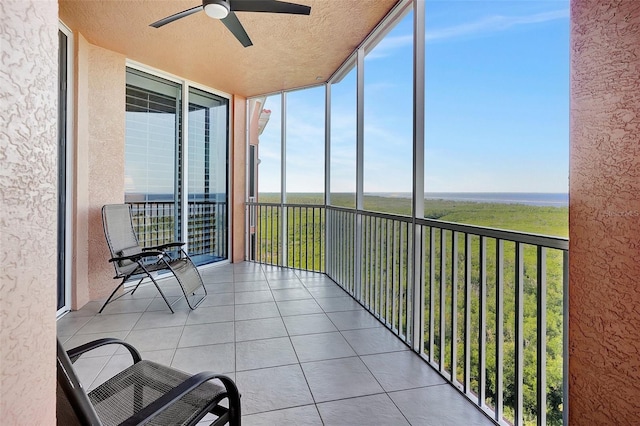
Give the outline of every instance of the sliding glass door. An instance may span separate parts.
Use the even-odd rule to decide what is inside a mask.
[[[188,234],[190,255],[198,265],[228,258],[227,250],[228,192],[227,184],[228,168],[228,100],[195,88],[189,88],[188,138]]]
[[[142,245],[151,246],[174,241],[183,241],[187,243],[186,249],[198,265],[228,259],[228,225],[227,202],[228,174],[228,100],[202,90],[188,87],[184,82],[172,81],[132,68],[127,68],[126,107],[125,190],[125,201],[131,205],[137,234]],[[189,107],[185,113],[184,103]]]

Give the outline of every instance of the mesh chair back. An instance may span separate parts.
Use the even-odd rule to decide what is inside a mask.
[[[126,204],[114,204],[110,205],[103,205],[102,210],[103,224],[105,235],[112,257],[127,256],[140,253],[142,249],[139,244],[137,237],[134,231],[130,206]],[[137,267],[136,263],[126,260],[119,262],[114,262],[117,276],[123,276],[127,274]]]
[[[56,394],[58,414],[57,412],[58,424],[71,425],[100,425],[102,424],[96,412],[73,369],[72,364],[66,352],[62,346],[59,340],[57,340],[57,396]]]

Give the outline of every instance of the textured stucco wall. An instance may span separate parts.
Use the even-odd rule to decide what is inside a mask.
[[[233,133],[231,157],[232,163],[233,211],[232,261],[233,262],[240,262],[244,260],[245,256],[245,212],[246,184],[246,117],[246,98],[239,96],[234,96],[233,101],[233,112],[232,117]]]
[[[75,294],[74,307],[80,307],[90,300],[94,300],[108,295],[117,283],[113,278],[113,267],[108,261],[110,256],[104,235],[101,217],[101,206],[108,203],[122,203],[124,198],[125,94],[125,56],[90,44],[78,33],[75,57],[77,61],[76,101],[76,194],[75,229],[77,233],[75,250],[76,260],[80,266],[76,266]]]
[[[573,0],[571,6],[571,124],[570,205],[570,412],[571,424],[637,424],[640,420],[640,119],[640,2],[625,0]]]
[[[0,116],[0,260],[3,264],[0,268],[0,424],[55,425],[55,361],[56,271],[57,89],[57,65],[58,39],[57,2],[53,0],[3,0],[0,4],[0,97],[2,108]]]

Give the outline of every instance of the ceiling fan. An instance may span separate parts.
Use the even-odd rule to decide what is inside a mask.
[[[218,19],[225,25],[245,48],[253,44],[245,30],[235,14],[235,12],[260,12],[309,15],[311,9],[309,6],[273,0],[202,0],[202,5],[185,10],[152,23],[150,26],[158,28],[175,21],[203,10],[209,16],[213,18]]]

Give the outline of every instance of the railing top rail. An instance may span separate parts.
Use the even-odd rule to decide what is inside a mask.
[[[416,223],[420,225],[491,238],[525,244],[545,247],[553,249],[564,250],[569,250],[569,242],[567,238],[528,233],[517,231],[511,231],[487,227],[449,222],[434,219],[420,218],[416,218]],[[413,219],[409,216],[377,212],[356,210],[351,208],[328,206],[326,208],[331,210],[364,215],[365,216],[376,217],[385,219],[412,223]],[[248,202],[247,205],[252,206],[269,206],[278,207],[283,204],[277,203],[270,203]],[[321,208],[326,206],[321,205],[299,204],[287,204],[283,206],[292,207],[312,207]]]
[[[253,202],[246,202],[246,206],[257,206],[278,207],[282,206],[287,207],[293,207],[316,208],[325,208],[325,205],[319,204],[305,204],[287,203],[283,204],[279,203],[273,203]]]
[[[171,204],[175,204],[179,201],[167,200],[164,201],[160,200],[153,200],[147,201],[141,200],[143,201],[127,201],[126,204],[137,205],[154,205]],[[197,203],[200,204],[226,204],[228,201],[206,200],[187,200],[187,204],[193,204]]]

